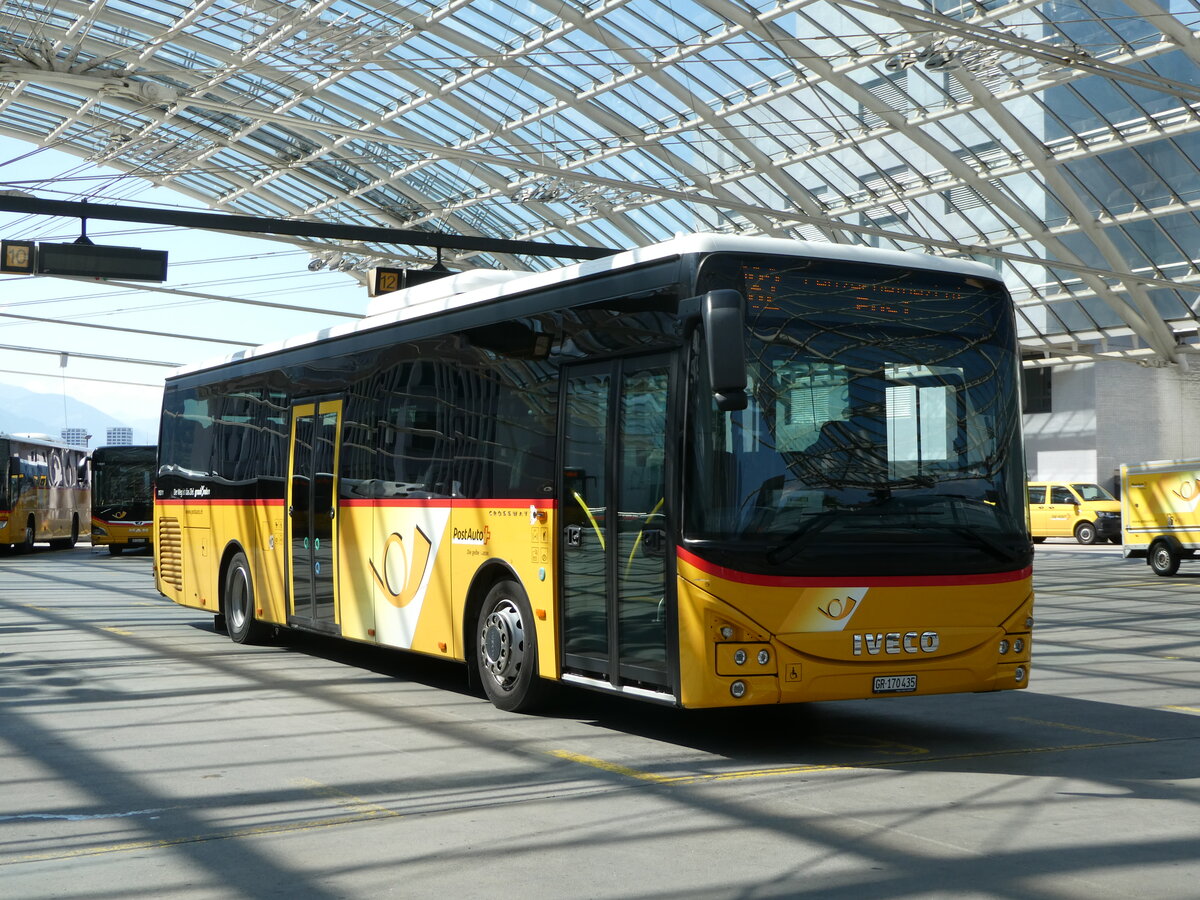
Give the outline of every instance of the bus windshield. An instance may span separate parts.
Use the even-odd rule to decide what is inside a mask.
[[[136,504],[150,504],[152,500],[152,481],[156,455],[153,447],[109,447],[98,449],[93,459],[94,481],[92,501],[94,507],[113,506],[130,506]]]
[[[1025,524],[1017,372],[1012,314],[1000,284],[937,272],[856,267],[849,278],[846,263],[759,259],[752,262],[714,259],[702,271],[701,290],[736,286],[747,298],[748,408],[734,413],[719,413],[705,388],[705,376],[694,352],[688,488],[685,492],[685,537],[691,548],[726,566],[766,574],[811,575],[958,573],[1010,571],[1029,565],[1031,552]]]

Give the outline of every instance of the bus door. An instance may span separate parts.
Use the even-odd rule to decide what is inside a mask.
[[[289,478],[287,491],[290,622],[333,632],[340,631],[336,590],[337,530],[337,477],[342,407],[342,400],[313,400],[293,405],[291,413]]]
[[[669,691],[672,685],[668,635],[674,633],[674,616],[669,598],[665,474],[669,357],[657,355],[572,367],[565,371],[561,445],[560,523],[562,638],[564,671],[609,682],[613,686]]]

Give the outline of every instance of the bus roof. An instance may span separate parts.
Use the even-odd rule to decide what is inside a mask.
[[[79,451],[85,453],[91,453],[88,447],[70,444],[57,439],[50,435],[39,433],[0,433],[0,440],[10,441],[19,443],[36,445],[56,449],[66,449]]]
[[[663,259],[723,251],[791,256],[922,269],[996,280],[1000,277],[994,269],[982,263],[917,253],[841,244],[762,237],[735,236],[713,233],[697,233],[678,236],[671,240],[601,258],[534,273],[493,270],[470,270],[378,297],[371,302],[363,319],[243,350],[230,355],[187,365],[175,370],[174,377],[391,324],[435,315],[449,310],[489,303],[504,298]]]

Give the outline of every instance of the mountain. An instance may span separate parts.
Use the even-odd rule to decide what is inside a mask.
[[[67,396],[65,400],[61,394],[35,392],[8,383],[0,383],[0,433],[30,433],[50,435],[53,439],[58,440],[64,427],[85,428],[92,437],[88,445],[92,449],[107,444],[107,428],[125,426],[133,429],[133,441],[138,444],[157,443],[158,407],[147,408],[132,415],[117,416]]]

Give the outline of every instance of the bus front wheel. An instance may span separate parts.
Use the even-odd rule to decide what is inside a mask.
[[[548,684],[538,676],[537,644],[531,607],[523,589],[514,581],[504,579],[491,588],[478,612],[475,629],[475,657],[479,675],[488,698],[499,709],[514,712],[529,712],[544,702]]]
[[[221,604],[228,634],[233,641],[243,644],[261,643],[264,638],[265,632],[264,625],[255,619],[255,598],[252,577],[247,557],[240,550],[232,558],[226,573],[224,585],[224,596]]]
[[[1166,541],[1159,541],[1152,546],[1149,553],[1148,562],[1156,575],[1167,577],[1174,575],[1178,570],[1180,563],[1180,557]]]

